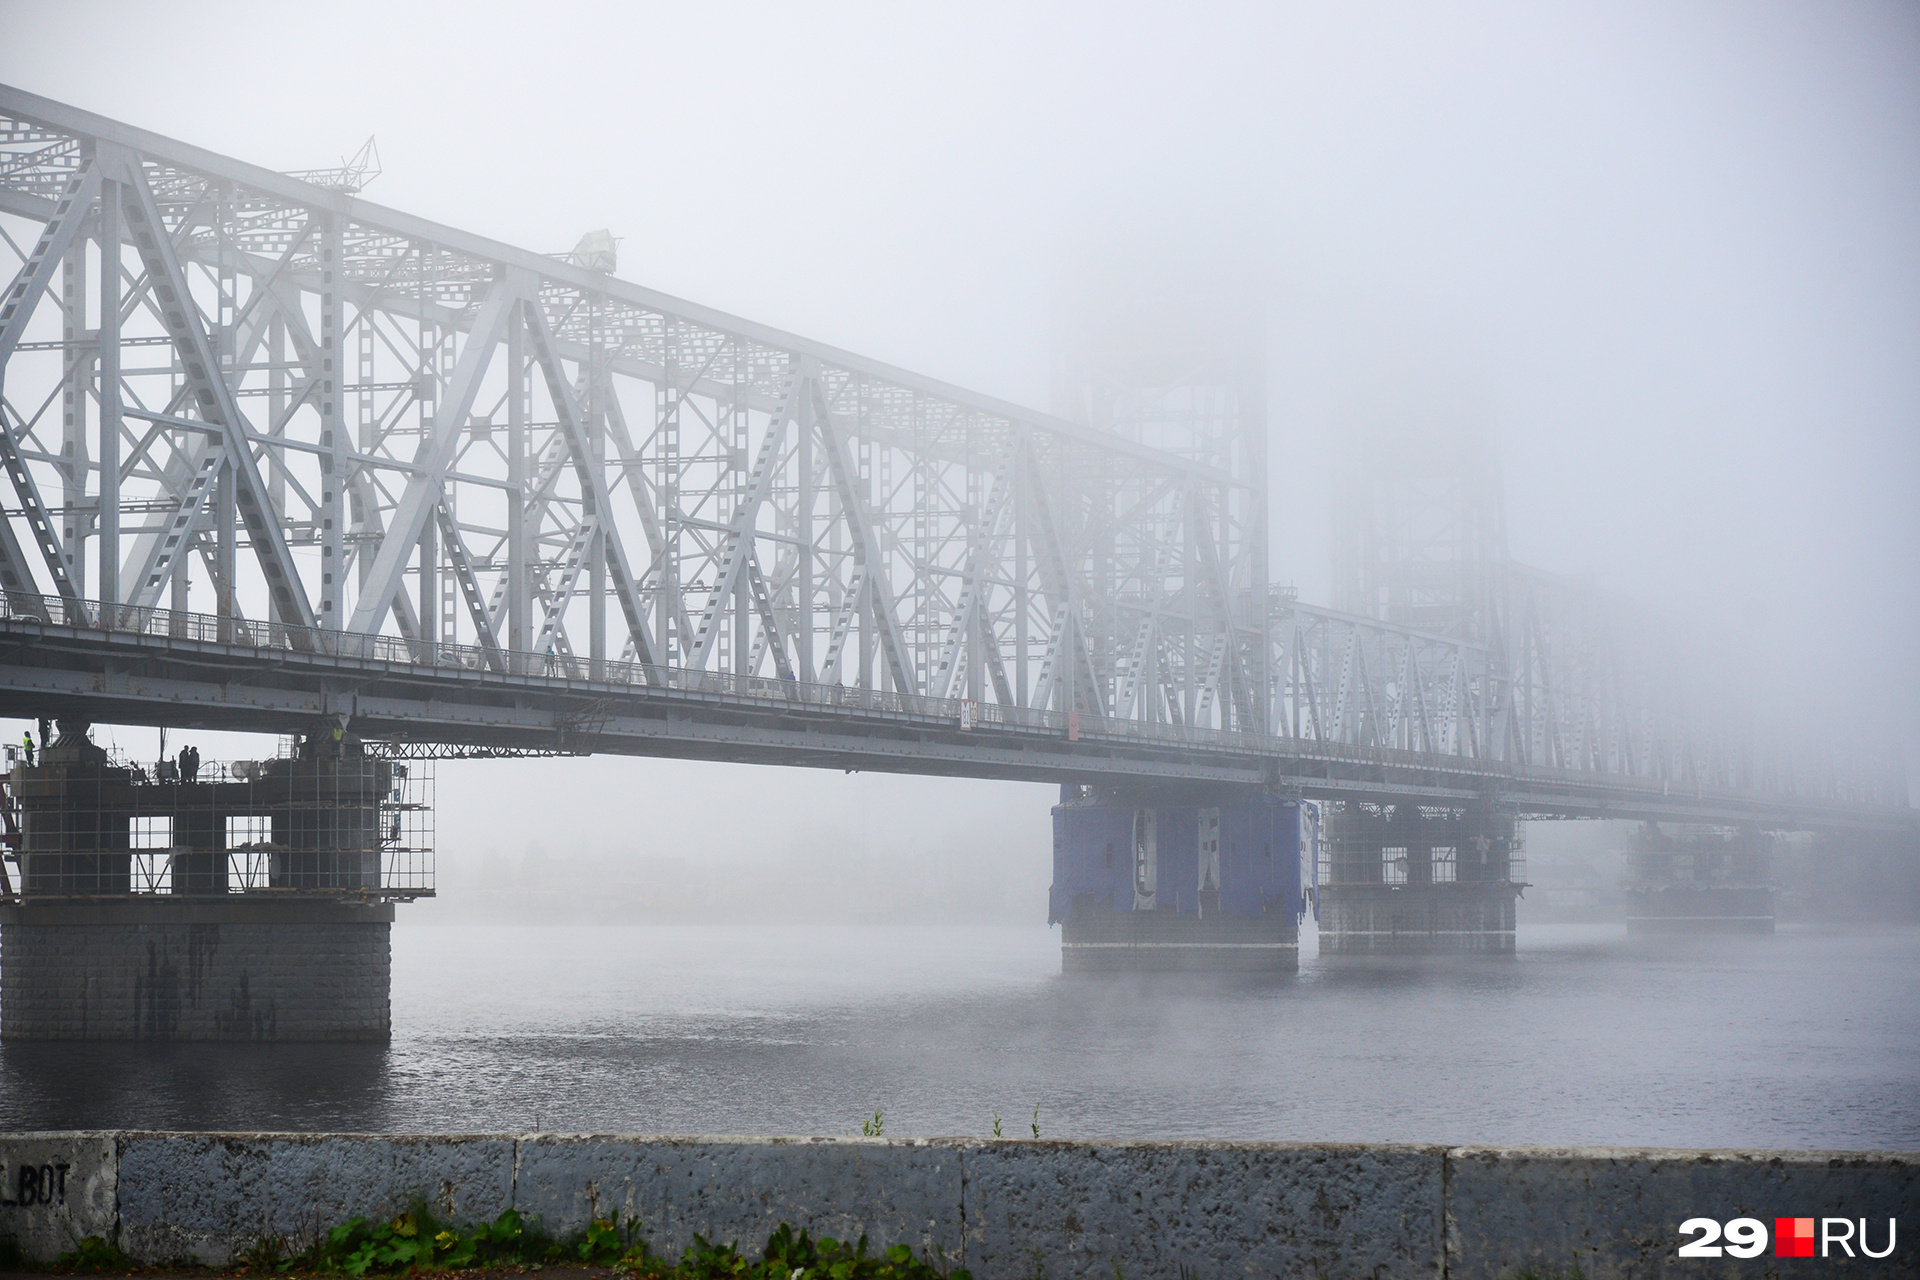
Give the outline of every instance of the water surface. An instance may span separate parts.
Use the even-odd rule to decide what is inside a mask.
[[[1028,1132],[1036,1104],[1044,1136],[1920,1149],[1920,930],[1789,931],[1772,938],[1642,943],[1613,926],[1523,926],[1518,957],[1356,963],[1306,958],[1297,977],[1264,979],[1061,977],[1056,932],[1041,928],[516,927],[399,924],[395,927],[392,1045],[7,1045],[0,1048],[0,1126],[396,1131],[529,1130],[670,1133],[846,1133],[879,1108],[888,1134],[942,1135]]]

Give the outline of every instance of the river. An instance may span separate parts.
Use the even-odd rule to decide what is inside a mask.
[[[691,1134],[852,1133],[878,1109],[887,1135],[990,1135],[997,1114],[1005,1134],[1042,1136],[1807,1148],[1920,1148],[1920,929],[1786,930],[1771,939],[1631,940],[1617,926],[1522,925],[1517,957],[1358,963],[1306,958],[1298,975],[1275,979],[1061,977],[1057,933],[1043,928],[497,926],[399,923],[394,930],[391,1045],[186,1045],[10,1044],[0,1047],[0,1128],[631,1132]]]

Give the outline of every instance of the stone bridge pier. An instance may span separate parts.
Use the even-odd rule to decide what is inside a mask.
[[[1063,972],[1188,971],[1294,971],[1298,965],[1298,928],[1304,909],[1303,885],[1309,883],[1318,816],[1313,806],[1256,792],[1203,788],[1097,788],[1066,786],[1054,811],[1054,873],[1048,921],[1061,924]]]
[[[407,766],[371,754],[356,740],[328,733],[306,737],[292,756],[184,771],[172,761],[146,767],[117,759],[95,743],[85,722],[62,720],[59,735],[31,764],[18,760],[6,778],[5,819],[18,884],[0,885],[0,1035],[7,1040],[386,1040],[389,1035],[390,930],[394,900],[432,891],[419,839],[424,811]]]
[[[1325,822],[1321,883],[1318,890],[1319,946],[1325,955],[1415,954],[1453,952],[1511,953],[1515,946],[1516,901],[1525,886],[1514,815],[1489,806],[1461,810],[1433,808],[1411,803],[1384,805],[1348,802],[1331,807]]]
[[[1648,822],[1635,833],[1629,848],[1630,879],[1626,889],[1628,931],[1638,933],[1734,933],[1769,934],[1775,931],[1774,836],[1757,828],[1729,828],[1689,825],[1667,828]]]

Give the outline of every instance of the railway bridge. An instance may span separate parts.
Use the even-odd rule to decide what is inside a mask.
[[[1637,818],[1660,876],[1639,899],[1650,926],[1770,925],[1764,844],[1780,830],[1910,842],[1917,826],[1896,758],[1748,721],[1628,604],[1508,557],[1494,466],[1470,447],[1370,460],[1345,496],[1336,608],[1305,604],[1270,573],[1264,377],[1255,325],[1088,327],[1063,354],[1055,414],[985,396],[622,281],[613,237],[590,233],[570,253],[535,254],[367,202],[371,150],[335,169],[277,173],[0,86],[0,236],[17,261],[0,304],[0,713],[42,722],[40,742],[9,773],[0,886],[0,1032],[8,1036],[384,1037],[386,934],[394,903],[431,891],[429,762],[434,756],[613,753],[1059,782],[1053,904],[1068,967],[1288,967],[1310,901],[1331,950],[1511,949],[1520,873],[1516,819]],[[117,760],[92,742],[91,723],[274,732],[291,744],[272,758],[223,766]]]

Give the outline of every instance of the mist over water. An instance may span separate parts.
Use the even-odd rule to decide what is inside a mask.
[[[1612,925],[1522,925],[1517,957],[1354,963],[1305,958],[1299,975],[1274,979],[1061,977],[1057,932],[1040,927],[553,927],[458,925],[395,928],[392,1045],[0,1045],[0,1129],[104,1128],[701,1133],[848,1133],[879,1108],[889,1136],[989,1135],[997,1111],[1009,1136],[1027,1136],[1036,1103],[1043,1136],[1868,1149],[1920,1147],[1920,1092],[1912,1088],[1920,1028],[1920,929],[1788,930],[1773,938],[1641,942]]]

